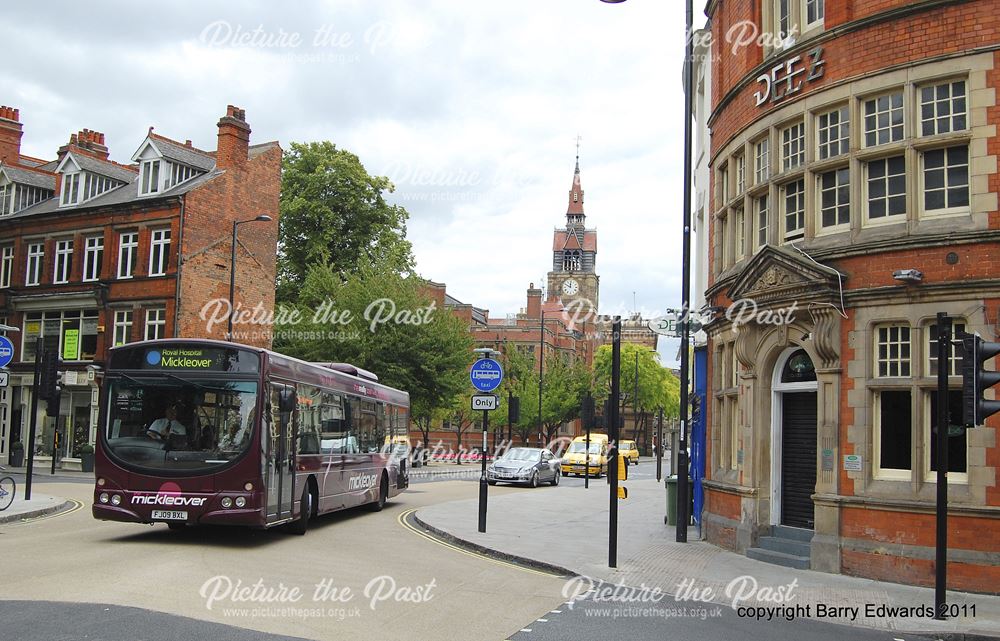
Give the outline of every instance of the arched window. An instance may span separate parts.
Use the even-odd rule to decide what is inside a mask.
[[[564,252],[563,261],[563,271],[580,271],[582,268],[582,253],[578,250],[569,250]]]
[[[814,366],[808,354],[803,350],[798,350],[789,356],[782,371],[781,378],[781,383],[792,383],[816,381],[816,374]]]

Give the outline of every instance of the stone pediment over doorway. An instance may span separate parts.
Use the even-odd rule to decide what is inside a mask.
[[[811,302],[833,303],[839,308],[841,303],[841,282],[847,278],[835,269],[815,262],[793,248],[775,247],[768,245],[761,249],[735,278],[727,293],[730,300],[752,299],[760,306],[784,305],[796,301],[801,305]]]

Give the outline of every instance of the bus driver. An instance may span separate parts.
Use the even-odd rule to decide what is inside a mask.
[[[176,405],[172,404],[165,408],[164,413],[165,416],[152,422],[147,430],[146,434],[151,438],[159,440],[166,440],[171,436],[182,436],[186,435],[186,429],[177,419],[177,410]]]

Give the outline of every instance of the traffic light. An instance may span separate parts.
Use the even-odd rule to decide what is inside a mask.
[[[589,393],[582,399],[581,412],[581,420],[584,430],[593,426],[595,414],[595,405],[593,397]]]
[[[509,399],[508,412],[508,423],[513,424],[519,422],[519,417],[520,401],[519,397],[512,397]]]
[[[961,337],[962,343],[963,409],[963,423],[968,427],[976,427],[984,424],[985,418],[1000,411],[1000,400],[985,400],[983,396],[985,391],[1000,382],[1000,372],[982,370],[985,362],[1000,354],[1000,343],[984,341],[978,334],[963,333]]]
[[[62,373],[57,370],[61,362],[56,353],[48,351],[43,354],[39,395],[39,399],[46,401],[46,414],[50,417],[59,417],[59,412],[62,377]]]
[[[693,424],[697,423],[700,419],[701,415],[701,397],[697,394],[692,394],[690,400],[691,413],[690,418],[690,423]]]
[[[628,474],[628,468],[625,463],[625,459],[621,454],[616,444],[614,451],[614,455],[616,459],[617,463],[618,478],[619,484],[617,489],[618,491],[617,499],[627,499],[628,493],[627,488],[620,484],[623,481],[627,480]]]

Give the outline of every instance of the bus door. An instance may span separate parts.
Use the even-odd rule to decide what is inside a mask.
[[[269,404],[271,409],[265,436],[262,440],[265,448],[267,501],[267,523],[273,523],[292,519],[295,484],[294,452],[292,443],[295,400],[294,387],[271,383]]]

